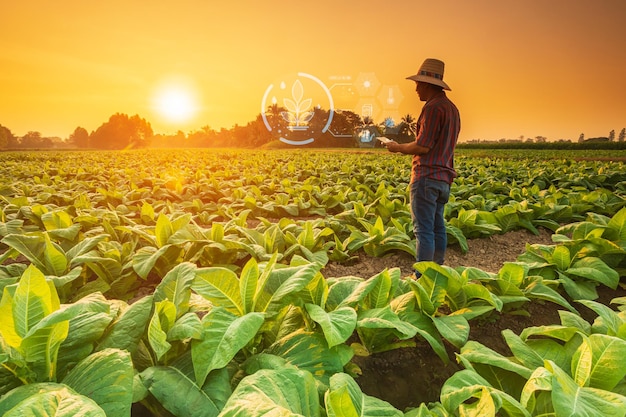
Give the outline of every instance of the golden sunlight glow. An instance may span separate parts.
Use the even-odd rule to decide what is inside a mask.
[[[171,80],[160,85],[157,89],[153,99],[153,106],[155,113],[164,118],[167,122],[174,123],[178,123],[187,122],[194,118],[198,111],[198,100],[195,92],[190,83],[179,80]]]

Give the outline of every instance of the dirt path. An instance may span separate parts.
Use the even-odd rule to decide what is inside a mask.
[[[525,252],[526,243],[552,245],[551,232],[541,228],[539,236],[525,230],[512,231],[502,235],[494,235],[480,239],[473,239],[468,241],[469,251],[464,255],[457,244],[449,247],[446,254],[446,265],[452,267],[462,266],[475,267],[490,272],[498,272],[504,263],[508,261],[515,261],[518,256]],[[415,261],[410,255],[403,252],[399,252],[379,258],[371,258],[361,252],[357,261],[347,264],[330,263],[321,271],[326,278],[352,275],[367,278],[372,276],[387,268],[397,267],[401,269],[403,276],[411,274],[413,265]]]

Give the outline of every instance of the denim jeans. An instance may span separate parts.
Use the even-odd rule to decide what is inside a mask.
[[[422,178],[411,184],[410,192],[411,200],[411,208],[414,230],[417,241],[417,261],[433,261],[439,264],[443,264],[447,245],[447,236],[444,215],[444,206],[448,202],[450,193],[450,185],[444,181],[440,181],[427,178]]]

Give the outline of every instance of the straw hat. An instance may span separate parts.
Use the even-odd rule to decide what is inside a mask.
[[[406,79],[428,83],[440,86],[447,90],[451,90],[449,86],[443,81],[444,69],[445,63],[437,59],[430,58],[425,60],[420,68],[416,74],[408,77]]]

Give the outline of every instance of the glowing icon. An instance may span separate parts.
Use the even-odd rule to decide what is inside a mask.
[[[299,130],[304,130],[308,129],[307,123],[312,119],[314,112],[307,110],[311,108],[312,99],[308,98],[302,101],[303,93],[303,87],[300,80],[296,80],[292,87],[292,96],[293,100],[289,98],[283,98],[283,104],[288,111],[281,112],[281,116],[289,123],[288,129],[292,131]]]
[[[371,104],[364,104],[361,109],[362,111],[362,116],[365,117],[372,117],[373,113],[373,105]]]
[[[388,91],[387,104],[392,105],[394,104],[395,100],[393,96],[393,88],[389,88]]]
[[[292,145],[305,145],[311,143],[320,135],[328,130],[332,122],[334,111],[334,105],[332,95],[324,83],[315,76],[300,72],[290,78],[286,78],[276,84],[280,87],[276,90],[271,83],[266,90],[262,100],[261,116],[268,131],[274,132],[280,141]],[[312,104],[314,99],[324,103],[314,107]],[[327,113],[319,110],[326,107],[329,109]],[[268,101],[272,105],[267,107]]]

